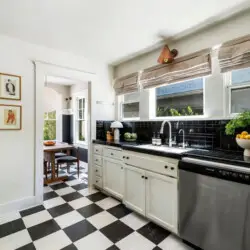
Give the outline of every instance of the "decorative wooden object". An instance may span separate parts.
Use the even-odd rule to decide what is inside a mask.
[[[157,61],[159,62],[157,63],[164,64],[171,63],[173,62],[175,57],[178,55],[178,51],[175,49],[174,49],[170,51],[169,47],[167,46],[169,45],[165,45]]]

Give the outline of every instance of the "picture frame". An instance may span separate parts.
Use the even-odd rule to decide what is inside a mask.
[[[3,130],[21,130],[22,128],[22,106],[20,105],[16,105],[0,104],[0,131]]]
[[[21,88],[22,82],[21,76],[4,73],[0,73],[0,99],[11,100],[21,100]]]

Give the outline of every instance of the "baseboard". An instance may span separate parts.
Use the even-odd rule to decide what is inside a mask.
[[[19,211],[30,208],[31,207],[38,205],[42,203],[40,199],[38,199],[34,196],[30,197],[27,197],[23,199],[11,201],[11,202],[3,204],[0,205],[0,214],[11,213],[9,212]]]

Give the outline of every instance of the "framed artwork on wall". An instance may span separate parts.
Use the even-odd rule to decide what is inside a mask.
[[[0,73],[0,99],[19,100],[21,100],[21,76],[13,75],[2,73]]]
[[[0,130],[21,130],[22,126],[22,107],[19,105],[10,105],[0,104]]]

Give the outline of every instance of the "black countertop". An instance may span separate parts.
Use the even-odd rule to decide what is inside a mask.
[[[136,147],[136,146],[141,145],[144,143],[132,142],[110,142],[99,140],[93,140],[93,143],[97,144],[106,145],[117,147],[119,147],[125,150],[128,150],[143,153],[173,158],[177,159],[181,159],[183,157],[189,157],[216,162],[220,162],[222,163],[235,165],[245,167],[249,167],[250,169],[250,157],[245,157],[242,152],[229,151],[219,150],[199,150],[195,149],[181,154],[169,152],[165,152]]]
[[[250,169],[250,157],[247,157],[243,155],[243,152],[228,151],[220,150],[193,150],[191,151],[185,152],[182,156],[197,158],[202,160],[206,160],[216,162],[220,162],[222,163],[235,165],[240,166],[249,167]]]
[[[110,146],[119,147],[125,150],[127,150],[142,153],[154,155],[168,157],[177,159],[181,159],[182,155],[177,153],[168,152],[164,152],[155,150],[148,149],[136,147],[136,146],[145,144],[149,144],[149,143],[131,142],[113,142],[115,141],[110,142],[99,140],[93,140],[92,142],[96,144],[106,145]]]

